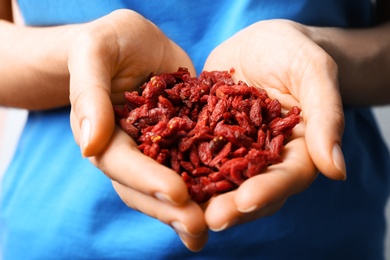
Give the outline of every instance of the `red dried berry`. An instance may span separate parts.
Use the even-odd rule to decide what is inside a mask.
[[[146,155],[179,173],[186,184],[191,198],[198,203],[202,203],[208,200],[213,196],[227,192],[236,188],[247,179],[261,173],[270,165],[281,162],[281,156],[286,140],[291,134],[293,129],[300,121],[300,111],[299,107],[294,107],[284,116],[281,111],[281,103],[277,100],[271,100],[264,89],[249,86],[243,81],[235,83],[232,78],[233,68],[229,71],[203,71],[199,77],[191,77],[186,68],[179,68],[177,72],[158,75],[151,74],[149,80],[140,87],[142,94],[135,91],[125,93],[126,103],[121,106],[114,106],[117,124],[128,134],[137,141],[139,149]]]

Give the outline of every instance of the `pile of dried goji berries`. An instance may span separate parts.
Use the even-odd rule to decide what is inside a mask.
[[[281,153],[284,147],[285,139],[290,136],[293,128],[300,120],[300,111],[299,107],[294,107],[284,116],[281,111],[281,105],[277,99],[271,100],[263,89],[252,87],[241,81],[236,83],[232,80],[231,71],[203,71],[199,77],[191,77],[186,68],[180,68],[177,72],[158,75],[151,75],[149,80],[141,86],[142,94],[136,91],[124,93],[128,102],[122,106],[115,106],[117,122],[138,144],[139,149],[146,155],[171,168],[181,175],[187,185],[190,196],[195,201],[199,203],[205,202],[215,195],[235,189],[245,180],[264,171],[267,166],[281,161]]]

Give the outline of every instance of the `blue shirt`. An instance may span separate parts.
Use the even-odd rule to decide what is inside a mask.
[[[343,140],[343,147],[349,175],[347,182],[335,182],[320,176],[306,191],[290,198],[282,209],[272,216],[264,218],[217,233],[211,231],[208,244],[200,253],[193,253],[186,249],[171,228],[141,213],[126,207],[112,188],[110,180],[86,159],[82,159],[69,125],[69,108],[30,113],[14,159],[4,178],[1,211],[1,240],[3,259],[10,259],[181,259],[185,258],[202,259],[366,259],[383,259],[385,225],[384,208],[389,192],[389,156],[370,110],[366,108],[345,107],[346,127]],[[171,38],[188,52],[200,72],[207,56],[212,49],[239,30],[259,20],[278,18],[291,19],[302,23],[321,26],[358,27],[370,26],[373,19],[370,0],[336,0],[320,1],[298,0],[248,1],[163,1],[113,1],[38,0],[34,1],[18,0],[27,25],[46,26],[90,21],[119,8],[128,8],[137,11],[155,23]]]

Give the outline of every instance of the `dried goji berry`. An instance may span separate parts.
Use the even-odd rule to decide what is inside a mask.
[[[189,194],[193,200],[199,203],[205,202],[213,196],[235,189],[245,180],[263,172],[268,166],[280,162],[286,139],[291,135],[293,127],[300,122],[300,111],[299,107],[294,107],[284,116],[281,111],[281,104],[277,99],[271,100],[264,89],[248,85],[242,81],[234,82],[232,78],[233,68],[229,71],[204,71],[197,77],[191,77],[186,68],[179,68],[176,72],[157,75],[152,73],[147,81],[140,86],[141,93],[134,91],[125,93],[126,103],[120,106],[114,106],[117,124],[128,134],[137,141],[138,147],[143,153],[180,174],[188,189]]]

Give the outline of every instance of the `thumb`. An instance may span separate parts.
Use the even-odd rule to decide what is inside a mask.
[[[320,66],[311,68],[312,72],[308,74],[316,77],[311,77],[307,80],[302,82],[303,87],[300,95],[300,99],[304,118],[306,125],[306,130],[305,137],[308,150],[317,168],[326,176],[331,179],[338,180],[346,180],[346,167],[341,147],[341,143],[344,126],[344,116],[341,98],[338,90],[337,67],[331,58],[326,57],[327,61],[319,64],[325,64],[326,68]]]
[[[72,129],[76,142],[80,145],[82,156],[87,157],[96,155],[104,149],[110,139],[115,127],[115,121],[112,103],[110,98],[111,88],[111,77],[110,72],[106,67],[104,60],[98,58],[99,56],[90,49],[79,45],[77,48],[73,48],[70,52],[68,66],[70,74],[70,92],[71,114],[71,121]]]

